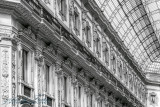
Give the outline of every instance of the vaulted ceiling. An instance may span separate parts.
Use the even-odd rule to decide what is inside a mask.
[[[95,0],[95,1],[102,11],[115,30],[130,52],[131,53],[138,64],[146,74],[146,72],[160,73],[160,44],[159,40],[160,34],[160,0]]]

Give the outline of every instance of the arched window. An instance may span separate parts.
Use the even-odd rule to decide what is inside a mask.
[[[102,45],[103,51],[103,61],[107,64],[105,65],[109,65],[109,49],[106,43],[107,42],[103,42],[103,47]]]
[[[116,58],[114,54],[112,54],[111,59],[111,66],[113,73],[116,73]]]

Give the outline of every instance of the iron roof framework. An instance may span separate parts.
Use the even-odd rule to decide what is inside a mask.
[[[158,62],[159,63],[158,59],[160,55],[160,44],[158,38],[159,38],[160,30],[160,23],[158,15],[160,16],[160,0],[149,0],[99,0],[95,0],[95,1],[102,10],[102,11],[113,27],[126,46],[129,50],[132,55],[142,69],[142,71],[149,72],[157,72],[158,67],[160,68],[157,63]],[[155,5],[157,6],[155,10]]]

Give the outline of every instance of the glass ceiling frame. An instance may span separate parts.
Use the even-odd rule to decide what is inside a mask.
[[[159,49],[160,51],[160,46],[157,35],[156,36],[155,30],[153,27],[153,25],[150,20],[147,13],[143,3],[145,3],[140,0],[95,0],[95,1],[102,10],[104,14],[111,24],[128,49],[142,69],[144,72],[145,70],[145,68],[159,57],[160,54]]]

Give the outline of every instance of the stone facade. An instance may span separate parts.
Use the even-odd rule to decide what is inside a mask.
[[[114,34],[110,25],[105,20],[93,0],[16,0],[2,0],[0,3],[0,76],[1,85],[0,90],[1,93],[0,98],[1,107],[136,107],[147,107],[147,97],[152,103],[152,105],[159,100],[152,98],[156,93],[152,93],[147,96],[147,92],[146,85],[148,84],[145,77],[141,72],[128,54],[122,43]]]

